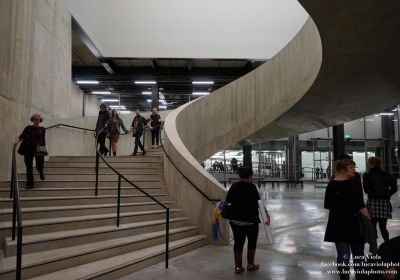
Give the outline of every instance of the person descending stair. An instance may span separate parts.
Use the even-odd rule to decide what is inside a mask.
[[[33,166],[33,160],[35,157],[36,164],[36,168],[39,173],[41,180],[44,180],[43,166],[44,164],[44,156],[37,151],[38,147],[43,147],[46,145],[45,136],[45,128],[40,126],[40,123],[44,120],[39,114],[35,114],[30,118],[33,124],[25,127],[25,128],[14,144],[17,145],[22,141],[22,142],[18,150],[19,154],[24,156],[24,160],[26,168],[26,178],[27,182],[26,189],[33,189],[34,185]]]
[[[113,156],[116,156],[117,148],[117,144],[120,134],[120,130],[122,129],[127,135],[129,132],[125,127],[122,120],[119,116],[117,110],[113,109],[111,115],[111,119],[108,120],[105,126],[106,126],[109,134],[111,144],[111,148],[113,152]]]
[[[143,134],[144,129],[147,123],[147,119],[142,116],[141,117],[140,110],[136,108],[135,114],[136,114],[132,122],[131,129],[134,139],[135,137],[133,156],[137,155],[138,146],[142,150],[142,154],[145,155],[145,150],[143,144],[142,144],[140,139]]]

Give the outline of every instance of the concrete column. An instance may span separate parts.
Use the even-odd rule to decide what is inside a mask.
[[[151,101],[151,106],[150,111],[151,109],[151,108],[156,107],[158,111],[159,107],[159,87],[157,82],[156,84],[152,85],[152,93],[151,97],[152,103]]]
[[[300,178],[300,163],[299,142],[299,137],[297,136],[290,136],[289,138],[288,153],[287,164],[288,162],[288,176],[289,180],[294,181],[298,181]]]
[[[243,146],[243,166],[252,167],[252,156],[251,154],[252,150],[252,146],[250,145],[245,145],[247,146]]]
[[[339,124],[341,125],[333,126],[333,155],[334,161],[338,160],[341,156],[345,154],[345,150],[344,133],[344,124]]]
[[[383,115],[381,117],[382,137],[385,138],[384,143],[385,143],[383,148],[385,157],[381,160],[383,160],[382,165],[382,169],[387,171],[392,174],[393,173],[397,174],[398,171],[396,166],[395,143],[395,139],[394,118],[393,116],[389,116]]]

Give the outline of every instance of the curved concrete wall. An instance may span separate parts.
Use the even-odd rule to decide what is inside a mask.
[[[212,198],[225,198],[226,192],[216,180],[201,167],[198,161],[205,159],[216,151],[229,146],[256,132],[275,120],[288,110],[300,100],[311,86],[317,75],[321,65],[322,53],[320,38],[317,29],[312,20],[308,19],[303,27],[291,42],[274,57],[263,65],[239,79],[207,96],[201,98],[187,104],[175,110],[168,115],[165,125],[165,149],[179,169],[194,183]],[[210,233],[211,215],[206,214],[212,206],[191,186],[182,177],[167,160],[165,164],[167,186],[187,215],[198,224],[203,233]],[[224,231],[228,230],[225,225]]]
[[[281,138],[290,135],[295,135],[339,124],[382,111],[393,105],[400,103],[400,31],[400,4],[398,0],[377,1],[373,0],[338,0],[334,1],[326,0],[298,0],[310,15],[317,26],[321,37],[323,55],[321,68],[316,80],[305,96],[288,111],[256,133],[246,138],[246,142],[255,144],[260,137],[265,140]]]

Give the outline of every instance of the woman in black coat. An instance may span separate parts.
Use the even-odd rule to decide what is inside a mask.
[[[19,150],[17,151],[21,154],[24,155],[24,159],[26,170],[27,189],[33,189],[34,185],[33,166],[33,160],[35,157],[36,164],[36,168],[40,176],[41,180],[44,180],[43,168],[44,162],[44,156],[35,155],[36,153],[37,146],[46,146],[45,135],[45,128],[40,126],[40,124],[43,120],[39,114],[35,114],[30,118],[33,124],[25,127],[25,128],[15,143],[15,145],[23,141]]]
[[[343,265],[338,267],[340,279],[349,279],[350,267],[349,269],[350,250],[353,256],[354,263],[361,263],[364,257],[364,241],[358,229],[358,225],[356,216],[359,212],[370,219],[369,215],[363,200],[363,193],[359,186],[351,179],[354,175],[355,171],[355,164],[352,160],[346,159],[335,162],[335,177],[329,183],[326,189],[325,195],[324,208],[329,210],[329,216],[324,241],[329,242],[334,242],[337,250],[337,263]],[[359,277],[356,273],[356,279]]]
[[[371,220],[375,227],[378,223],[384,241],[389,241],[389,234],[386,227],[387,219],[392,219],[392,206],[390,202],[390,199],[393,194],[397,192],[397,183],[395,178],[394,180],[390,174],[381,170],[381,160],[376,157],[370,157],[367,162],[368,172],[364,174],[363,178],[364,188],[364,192],[368,195],[367,206],[369,212],[371,216]]]
[[[237,273],[241,273],[245,270],[242,266],[242,253],[246,237],[248,241],[247,262],[248,262],[247,269],[249,271],[254,271],[259,269],[259,265],[254,263],[258,234],[258,225],[260,222],[258,208],[258,201],[260,197],[256,187],[252,182],[252,178],[253,172],[251,168],[244,167],[239,169],[239,175],[241,181],[233,184],[229,190],[226,199],[227,204],[231,205],[230,216],[231,216],[230,223],[234,237],[234,249],[235,271]],[[267,212],[268,221],[269,217]]]

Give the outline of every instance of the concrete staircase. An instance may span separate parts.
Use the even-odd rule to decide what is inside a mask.
[[[23,239],[22,274],[24,279],[114,279],[165,259],[165,210],[127,183],[122,183],[121,214],[120,227],[116,227],[117,177],[104,163],[100,163],[99,188],[98,197],[94,196],[95,188],[95,157],[52,157],[45,165],[45,180],[41,181],[35,174],[35,189],[25,190],[25,174],[19,173],[23,223]],[[206,244],[207,240],[206,236],[198,234],[198,230],[189,221],[169,198],[165,188],[163,174],[163,156],[154,155],[131,157],[111,157],[107,158],[118,171],[170,208],[170,258]],[[15,279],[15,266],[16,242],[11,240],[12,218],[12,202],[9,198],[9,182],[0,182],[0,236],[2,240],[2,255],[0,255],[0,280]]]

